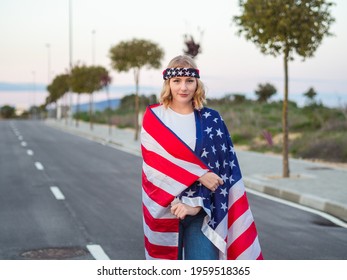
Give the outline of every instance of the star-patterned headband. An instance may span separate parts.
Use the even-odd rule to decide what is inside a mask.
[[[200,78],[199,74],[199,70],[194,68],[168,68],[163,71],[163,79],[166,80],[167,80],[173,77],[180,77],[184,76],[187,77],[191,77]]]

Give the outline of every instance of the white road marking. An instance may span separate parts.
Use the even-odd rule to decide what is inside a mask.
[[[110,260],[110,259],[106,254],[100,245],[95,244],[91,244],[86,246],[89,251],[93,257],[97,260]]]
[[[23,139],[23,137],[19,135],[18,138],[19,141],[22,141]]]
[[[32,150],[28,149],[30,150],[27,150],[27,154],[31,156],[34,154]]]
[[[44,170],[44,166],[39,162],[35,162],[35,165],[38,170]]]
[[[318,215],[324,218],[341,227],[346,228],[347,228],[347,223],[331,215],[321,211],[311,208],[302,205],[289,201],[276,197],[263,193],[247,188],[246,191],[255,195],[263,197],[267,199],[275,201],[295,208],[308,212]]]
[[[21,145],[24,147],[28,146],[26,145],[28,144],[24,141],[20,143],[22,144]]]
[[[52,186],[50,187],[51,191],[57,200],[65,200],[65,196],[63,194],[57,186]]]

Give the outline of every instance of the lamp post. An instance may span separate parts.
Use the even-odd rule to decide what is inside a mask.
[[[51,81],[51,59],[50,44],[48,43],[46,44],[47,52],[47,85],[49,85]]]
[[[69,70],[71,75],[72,67],[72,59],[73,51],[72,44],[73,46],[72,27],[72,0],[69,0]],[[70,87],[69,98],[69,111],[68,109],[70,122],[72,125],[72,91]],[[67,123],[67,120],[66,121]]]
[[[92,30],[92,65],[95,65],[95,35],[96,31],[94,30]]]

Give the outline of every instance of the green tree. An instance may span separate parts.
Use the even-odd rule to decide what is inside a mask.
[[[101,89],[104,85],[102,81],[102,76],[108,75],[108,71],[104,67],[100,66],[91,66],[81,65],[77,65],[72,68],[71,73],[70,80],[70,84],[72,91],[78,94],[77,107],[76,114],[79,115],[79,100],[80,94],[86,93],[90,95],[89,109],[90,127],[93,130],[93,119],[92,114],[93,114],[92,110],[93,104],[93,93]],[[76,119],[76,127],[78,127],[78,116]]]
[[[49,104],[54,103],[56,104],[56,108],[58,108],[58,100],[64,96],[69,90],[69,75],[67,74],[62,74],[55,77],[50,85],[47,86],[47,90],[49,93],[45,101],[45,107]],[[67,117],[66,114],[65,117]]]
[[[274,56],[283,55],[284,65],[284,96],[282,112],[283,146],[283,177],[290,177],[288,153],[288,62],[294,59],[295,53],[303,58],[312,57],[325,36],[332,35],[329,31],[330,27],[334,20],[330,13],[330,8],[334,3],[323,0],[253,0],[240,0],[239,5],[241,9],[241,15],[233,17],[233,20],[239,28],[238,35],[244,35],[246,39],[252,42],[265,54],[269,54]]]
[[[260,102],[267,102],[269,98],[270,98],[275,94],[277,93],[277,89],[272,85],[269,83],[265,83],[267,84],[260,84],[259,83],[258,88],[255,92],[255,93],[258,98],[256,99]]]
[[[110,136],[112,132],[111,119],[111,104],[109,94],[109,85],[111,84],[112,78],[108,75],[110,74],[106,73],[101,76],[101,81],[102,87],[106,89],[107,101],[108,105],[107,112],[107,120],[109,128],[109,134]]]
[[[15,108],[11,106],[7,105],[5,105],[0,108],[0,114],[2,118],[6,119],[13,118],[15,115]]]
[[[315,98],[317,94],[317,93],[314,89],[313,87],[310,87],[307,92],[303,93],[303,94],[307,99],[307,104],[310,105],[316,104],[315,99]]]
[[[139,128],[139,82],[140,70],[144,67],[158,69],[161,65],[161,61],[164,55],[164,51],[156,44],[152,42],[147,40],[138,39],[134,39],[130,41],[123,41],[118,44],[110,48],[109,55],[113,69],[120,72],[127,72],[133,68],[134,74],[134,78],[136,87],[135,98],[135,140],[138,140]]]

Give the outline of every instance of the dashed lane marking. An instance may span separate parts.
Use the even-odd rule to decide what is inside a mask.
[[[57,200],[65,200],[65,196],[63,194],[57,186],[52,186],[50,187],[51,191]]]
[[[44,166],[39,162],[35,162],[35,165],[38,170],[44,170]]]
[[[97,260],[110,260],[110,259],[104,251],[100,245],[95,244],[91,244],[86,246],[89,251],[93,257]]]

